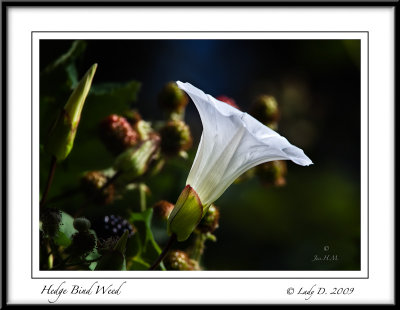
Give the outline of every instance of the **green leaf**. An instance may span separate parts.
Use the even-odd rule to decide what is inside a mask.
[[[129,269],[132,270],[141,270],[148,269],[155,260],[157,259],[161,252],[161,250],[154,238],[151,228],[151,221],[153,213],[153,209],[147,209],[146,211],[138,213],[132,213],[130,217],[130,222],[135,226],[136,230],[135,235],[128,241],[127,246],[127,256],[130,262]]]
[[[55,244],[60,246],[67,247],[71,244],[71,240],[62,232],[60,231],[59,230],[54,238],[54,240]]]
[[[71,239],[72,235],[77,232],[73,225],[74,218],[65,212],[62,211],[61,214],[62,215],[61,222],[59,230],[60,233],[64,234],[66,238]]]

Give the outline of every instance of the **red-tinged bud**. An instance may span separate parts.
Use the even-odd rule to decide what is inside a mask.
[[[113,114],[114,115],[110,115],[101,122],[100,127],[100,136],[103,142],[110,151],[114,154],[119,154],[125,150],[135,145],[139,138],[139,134],[134,130],[130,124],[127,119],[121,116]]]
[[[163,220],[167,220],[170,214],[174,207],[175,206],[171,203],[165,200],[162,200],[153,205],[153,211],[156,218],[159,218]]]
[[[240,110],[239,106],[238,106],[233,98],[228,97],[224,95],[221,95],[216,98],[216,99],[220,101],[224,102],[235,108]]]

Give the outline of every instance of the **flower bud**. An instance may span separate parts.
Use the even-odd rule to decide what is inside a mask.
[[[277,102],[273,96],[263,95],[257,97],[250,109],[250,114],[262,123],[268,126],[273,124],[277,122],[279,118],[279,111]]]
[[[135,127],[138,122],[142,120],[142,117],[138,110],[134,109],[127,111],[123,114],[132,127],[133,128]]]
[[[74,219],[73,225],[75,229],[79,232],[87,232],[90,228],[91,224],[89,220],[83,217],[79,218]]]
[[[153,210],[155,217],[159,218],[163,220],[167,220],[174,207],[175,206],[171,203],[165,200],[162,200],[158,202],[153,206]]]
[[[58,231],[60,226],[62,217],[61,212],[61,211],[55,209],[45,208],[43,211],[41,208],[40,215],[40,219],[42,222],[42,229],[45,235],[49,236],[50,237],[54,237]]]
[[[268,186],[282,186],[286,184],[285,177],[287,173],[287,169],[286,162],[281,160],[273,161],[262,164],[256,167],[256,173],[260,180],[263,185]]]
[[[62,161],[68,156],[73,147],[73,145],[80,119],[83,106],[90,89],[97,66],[95,63],[87,72],[78,85],[72,93],[67,102],[50,131],[45,146],[46,151],[56,157],[57,161]]]
[[[82,232],[78,231],[78,232],[72,235],[72,242],[70,246],[66,249],[66,252],[71,254],[72,255],[81,257],[85,257],[86,256],[95,249],[96,245],[96,239],[94,235],[88,231],[84,231]]]
[[[167,270],[193,270],[195,269],[195,265],[194,263],[185,252],[178,250],[171,250],[164,259],[163,262]]]
[[[187,239],[193,231],[200,221],[203,215],[203,206],[197,194],[191,186],[187,185],[180,195],[176,203],[174,208],[169,216],[167,224],[167,230],[169,235],[176,234],[178,241],[183,241]]]
[[[163,88],[158,95],[158,102],[160,106],[169,112],[175,112],[182,113],[188,103],[189,99],[185,92],[180,89],[175,82],[168,82]]]
[[[228,97],[224,95],[221,95],[216,98],[216,99],[220,101],[224,102],[235,108],[239,109],[240,111],[240,109],[233,98]]]
[[[208,209],[204,216],[201,220],[196,229],[202,233],[212,233],[218,228],[219,224],[219,215],[220,215],[219,211],[216,206],[212,204]]]
[[[88,197],[95,197],[95,202],[102,205],[106,205],[110,204],[114,201],[115,189],[114,184],[110,184],[105,188],[102,187],[106,184],[108,180],[106,176],[100,171],[92,171],[85,173],[81,180],[81,184],[84,190]]]
[[[156,136],[155,139],[151,139],[144,141],[140,143],[136,146],[128,149],[117,157],[114,165],[114,169],[119,172],[123,174],[118,178],[126,182],[130,182],[146,173],[150,163],[154,158],[159,148],[159,141]]]
[[[187,151],[192,145],[192,138],[191,134],[190,129],[183,121],[176,120],[174,121],[170,121],[160,130],[161,140],[161,150],[165,155],[169,156],[173,156],[177,155],[182,151]]]
[[[125,150],[135,145],[139,139],[139,135],[132,127],[126,118],[118,115],[112,114],[103,120],[100,125],[100,136],[103,142],[106,146],[108,150],[115,154],[119,154]]]

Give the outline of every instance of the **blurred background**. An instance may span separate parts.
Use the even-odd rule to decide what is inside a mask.
[[[224,95],[233,98],[242,111],[248,111],[255,98],[262,94],[274,96],[280,108],[278,132],[304,151],[315,164],[305,168],[287,161],[286,185],[281,187],[266,186],[255,177],[245,179],[231,186],[216,203],[220,211],[219,227],[214,233],[218,242],[207,242],[202,263],[207,270],[360,270],[360,42],[356,40],[87,40],[84,51],[76,60],[77,74],[80,78],[93,63],[99,63],[93,83],[119,83],[135,80],[141,84],[137,97],[132,102],[132,108],[137,108],[145,120],[156,121],[163,118],[163,112],[157,104],[157,95],[168,81],[189,82],[214,97]],[[169,161],[163,171],[149,182],[152,193],[148,200],[150,204],[162,199],[175,202],[184,185],[195,154],[202,129],[200,119],[194,105],[190,102],[186,110],[185,121],[190,127],[193,137],[193,146],[187,160],[179,158]],[[40,40],[40,67],[42,71],[70,48],[73,41],[59,40]],[[97,161],[84,156],[85,150],[95,146],[88,144],[79,151],[74,150],[69,157],[83,165],[78,169],[104,169],[112,163],[112,158],[104,148],[96,152]],[[55,195],[68,189],[67,180],[55,179]],[[154,231],[157,242],[162,246],[166,240],[165,231]],[[47,169],[47,159],[41,157],[41,169]],[[67,159],[60,172],[72,168]],[[89,110],[82,113],[82,123],[89,118]],[[337,259],[314,260],[326,255]],[[75,146],[79,149],[80,136],[78,131]],[[113,107],[112,97],[106,104]],[[46,118],[41,114],[41,124]]]

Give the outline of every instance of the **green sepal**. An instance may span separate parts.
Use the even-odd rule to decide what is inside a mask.
[[[63,161],[68,156],[72,149],[83,107],[86,98],[89,92],[93,78],[97,68],[97,64],[94,64],[86,73],[70,96],[67,102],[50,131],[45,146],[46,151],[57,158],[57,161]]]
[[[158,142],[151,139],[145,141],[137,146],[128,149],[118,156],[115,161],[114,165],[114,169],[122,173],[122,174],[119,178],[129,182],[142,175],[146,172],[150,162],[154,155],[158,147]]]
[[[193,188],[189,185],[187,185],[180,195],[175,205],[175,207],[168,218],[167,229],[169,235],[176,234],[178,241],[185,241],[190,235],[196,227],[200,221],[203,215],[203,206],[197,194]]]

